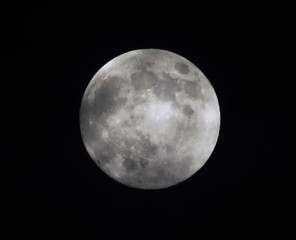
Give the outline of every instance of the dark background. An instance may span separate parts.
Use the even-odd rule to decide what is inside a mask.
[[[64,5],[51,3],[46,4],[10,1],[1,4],[2,48],[1,106],[3,123],[2,138],[0,235],[31,237],[69,237],[111,239],[118,237],[122,239],[171,238],[176,236],[182,239],[197,238],[206,236],[235,237],[239,239],[243,237],[273,236],[278,233],[283,234],[281,226],[282,218],[283,191],[279,181],[281,160],[274,151],[270,140],[276,138],[278,132],[269,120],[269,114],[277,115],[277,99],[280,80],[277,69],[281,61],[279,57],[286,51],[284,40],[288,36],[284,30],[293,30],[292,12],[287,4],[270,2],[261,5],[209,3],[207,6],[198,2],[193,4],[175,1],[163,6],[153,2],[140,2],[130,5],[113,3],[109,5],[99,4],[95,5],[77,4]],[[93,75],[108,61],[122,53],[139,48],[160,48],[180,54],[198,66],[210,80],[217,94],[221,110],[221,127],[219,139],[213,154],[203,168],[187,181],[168,189],[151,191],[128,188],[114,181],[99,170],[85,150],[80,134],[79,123],[79,107],[85,89]]]

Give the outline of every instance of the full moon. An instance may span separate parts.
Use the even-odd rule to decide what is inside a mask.
[[[204,74],[192,63],[180,55],[168,51],[157,49],[142,49],[128,52],[116,57],[104,65],[92,78],[83,95],[80,111],[80,125],[83,142],[88,153],[102,171],[115,180],[127,186],[144,189],[160,189],[170,187],[186,180],[198,171],[210,157],[216,144],[220,127],[220,111],[216,94],[211,84]]]

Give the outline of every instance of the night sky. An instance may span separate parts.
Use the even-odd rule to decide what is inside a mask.
[[[161,6],[157,3],[147,2],[132,6],[112,4],[108,5],[73,5],[19,3],[12,1],[6,4],[1,2],[2,50],[3,65],[1,95],[2,118],[1,179],[0,234],[15,237],[77,237],[81,238],[94,237],[98,239],[146,239],[162,238],[197,239],[204,236],[235,237],[239,239],[244,236],[271,236],[279,231],[280,217],[281,187],[279,181],[280,161],[269,142],[279,134],[272,124],[267,120],[270,113],[278,116],[274,90],[278,88],[275,59],[282,53],[277,46],[284,37],[276,13],[281,12],[289,26],[289,14],[283,14],[289,7],[272,3],[265,5],[223,5],[176,2],[174,6]],[[208,78],[216,91],[221,111],[221,126],[219,138],[215,149],[207,163],[193,177],[178,185],[162,190],[142,190],[129,188],[116,182],[102,172],[91,159],[84,147],[79,130],[79,109],[84,90],[93,76],[106,62],[123,53],[140,48],[158,48],[171,51],[183,56],[196,65]]]

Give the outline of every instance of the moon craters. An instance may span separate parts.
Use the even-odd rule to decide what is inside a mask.
[[[168,74],[162,74],[159,78],[154,88],[154,93],[158,99],[165,101],[170,101],[174,102],[176,99],[175,93],[181,91],[181,86],[182,85],[178,84],[178,80],[169,76]]]
[[[122,83],[122,79],[116,77],[112,77],[102,83],[101,87],[95,90],[94,95],[94,110],[96,117],[100,117],[102,115],[101,114],[109,112],[115,108],[117,108],[121,106],[126,102],[126,98],[118,98],[118,97],[120,90],[120,86]]]
[[[183,106],[183,110],[184,114],[188,117],[191,117],[194,112],[194,111],[190,105],[188,104],[187,104]]]
[[[181,73],[184,74],[188,74],[189,72],[189,68],[187,64],[181,62],[177,62],[175,65],[175,69]]]
[[[200,82],[194,81],[186,81],[185,83],[184,90],[186,94],[190,97],[194,99],[203,98],[202,94],[201,93],[201,87],[199,83]]]
[[[155,84],[157,80],[156,79],[155,75],[151,72],[147,71],[143,71],[141,72],[137,72],[132,74],[131,77],[131,83],[135,90],[144,90],[152,88]]]
[[[131,187],[146,189],[157,189],[169,187],[184,181],[195,173],[207,161],[213,150],[217,140],[220,124],[220,116],[219,105],[213,87],[201,71],[186,59],[174,53],[157,49],[145,49],[132,51],[116,57],[100,69],[91,81],[85,92],[81,103],[80,116],[80,124],[83,141],[88,152],[92,158],[105,173],[117,181]]]

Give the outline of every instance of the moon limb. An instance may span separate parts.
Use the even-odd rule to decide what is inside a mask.
[[[218,101],[214,90],[210,83],[200,70],[186,59],[174,53],[156,49],[144,49],[129,52],[121,55],[110,61],[97,72],[86,89],[82,100],[80,112],[80,123],[83,140],[87,150],[92,158],[105,173],[120,183],[136,188],[153,189],[165,188],[180,183],[194,174],[209,158],[215,146],[218,137],[220,125],[220,114]]]

